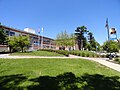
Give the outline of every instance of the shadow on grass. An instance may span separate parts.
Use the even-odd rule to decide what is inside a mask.
[[[0,77],[0,90],[22,90],[21,86],[20,88],[19,85],[19,84],[25,81],[26,79],[27,81],[27,78],[21,74],[19,74],[15,75],[3,76]]]
[[[33,90],[120,90],[120,77],[116,76],[114,76],[110,77],[98,74],[91,75],[89,74],[85,74],[79,77],[76,77],[72,72],[68,72],[63,74],[62,74],[55,76],[57,77],[47,76],[41,76],[38,78],[33,79],[29,80],[28,80],[26,76],[25,78],[23,75],[15,75],[0,77],[0,90],[6,90],[4,89],[13,90],[18,90],[22,89]],[[21,87],[20,89],[19,84],[24,82],[25,81],[27,80],[33,82],[37,82],[39,84],[35,85],[31,85],[27,87]],[[12,82],[14,83],[9,83]]]

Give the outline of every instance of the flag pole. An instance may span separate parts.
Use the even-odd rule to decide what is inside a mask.
[[[41,44],[41,49],[43,49],[43,32],[44,30],[42,26],[42,33]]]
[[[109,31],[108,19],[107,17],[106,22],[106,26],[108,34],[108,42],[110,38]]]
[[[39,51],[40,43],[40,28],[38,28],[38,49]]]
[[[108,42],[110,46],[110,35],[108,22],[108,17],[106,20],[106,26],[108,34]],[[112,60],[113,57],[112,56],[110,51],[109,60]],[[109,45],[108,48],[109,50]]]

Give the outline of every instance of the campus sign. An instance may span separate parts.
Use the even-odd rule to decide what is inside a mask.
[[[117,39],[116,28],[110,28],[109,33],[110,38],[108,39],[113,40]]]

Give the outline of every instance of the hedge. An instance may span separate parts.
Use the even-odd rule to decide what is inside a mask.
[[[55,52],[59,54],[66,55],[64,56],[69,56],[69,52],[66,50],[58,50],[46,49],[41,49],[39,50],[44,51]]]

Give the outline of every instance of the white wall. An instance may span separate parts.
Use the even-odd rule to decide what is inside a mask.
[[[7,51],[8,51],[8,47],[6,46],[0,46],[0,52]]]

